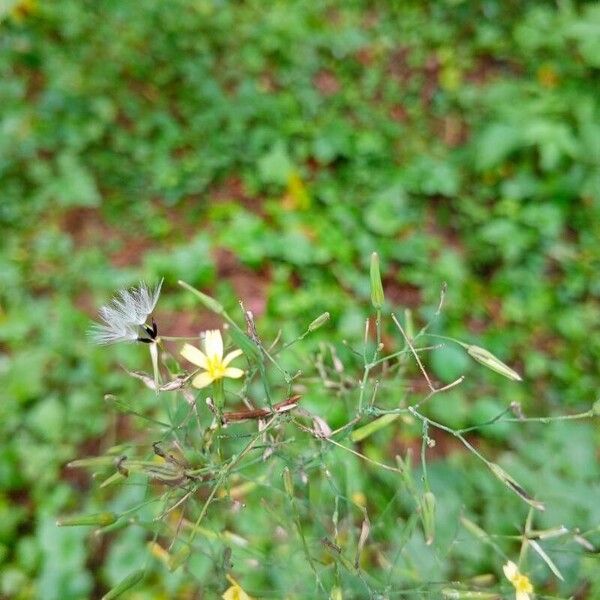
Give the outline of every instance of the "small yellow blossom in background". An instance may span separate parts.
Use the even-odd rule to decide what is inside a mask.
[[[509,560],[503,567],[503,570],[505,575],[515,588],[516,592],[516,600],[529,600],[533,597],[529,594],[533,594],[533,586],[527,576],[520,573],[516,564]]]
[[[355,491],[352,495],[352,501],[356,504],[362,508],[365,508],[367,504],[367,500],[365,494],[361,491]]]
[[[21,23],[30,15],[36,12],[37,6],[37,0],[0,0],[0,23],[6,14],[14,23]]]
[[[222,595],[223,600],[255,600],[245,592],[233,577],[227,574],[227,578],[231,585]]]
[[[203,343],[203,351],[189,344],[185,344],[180,353],[185,359],[204,370],[192,380],[192,385],[198,389],[206,387],[215,381],[226,377],[236,379],[242,377],[245,372],[241,369],[227,366],[234,360],[242,354],[242,350],[234,350],[223,357],[223,342],[220,330],[210,330],[205,332]]]
[[[282,200],[283,207],[288,210],[308,210],[311,205],[311,197],[304,182],[298,173],[294,170],[289,173],[287,180],[287,186],[286,193]]]
[[[555,69],[551,64],[546,63],[539,67],[537,73],[537,77],[538,81],[543,87],[550,88],[554,88],[560,83],[560,79],[558,74]]]

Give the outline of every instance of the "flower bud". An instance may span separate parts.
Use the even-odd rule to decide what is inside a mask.
[[[65,465],[69,468],[100,468],[114,465],[114,456],[100,456],[96,457],[91,457],[73,460]]]
[[[427,545],[431,545],[434,539],[435,529],[435,496],[431,491],[427,491],[422,495],[420,502],[420,509],[421,517],[426,543]]]
[[[522,381],[522,377],[515,371],[509,367],[487,350],[478,346],[474,345],[463,344],[469,354],[473,359],[494,371],[514,381]]]
[[[112,600],[117,598],[140,582],[143,578],[145,573],[144,570],[138,570],[125,577],[122,581],[106,593],[101,600]]]
[[[325,312],[312,321],[308,327],[308,330],[312,332],[318,329],[326,323],[330,318],[330,312]]]
[[[374,251],[371,256],[370,270],[371,301],[373,306],[377,311],[382,309],[384,302],[384,293],[381,279],[379,261],[379,255]]]
[[[101,483],[99,487],[101,488],[105,488],[118,482],[120,483],[126,476],[121,472],[118,471],[112,474]]]
[[[98,537],[110,533],[121,530],[131,525],[133,519],[124,518],[120,518],[113,523],[99,528],[94,531],[94,535]]]

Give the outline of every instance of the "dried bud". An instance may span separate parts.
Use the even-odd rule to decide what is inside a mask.
[[[361,530],[357,547],[354,565],[357,570],[359,568],[360,556],[364,548],[365,544],[370,532],[370,522],[367,514],[364,510],[364,519],[362,523]]]
[[[159,391],[173,391],[181,389],[186,383],[189,377],[185,376],[177,376],[172,380],[165,383],[159,387]]]
[[[312,332],[318,329],[324,325],[330,318],[330,312],[325,312],[312,321],[308,327],[308,330]]]
[[[568,533],[570,531],[563,525],[551,528],[543,530],[533,530],[529,532],[528,537],[530,539],[538,539],[543,540],[552,538],[559,537]]]
[[[57,520],[57,526],[61,527],[68,526],[107,526],[117,521],[118,517],[114,512],[103,512],[101,513],[86,515],[77,515],[66,517],[62,517]]]
[[[475,345],[462,344],[466,349],[469,355],[475,360],[492,370],[514,381],[522,381],[521,376],[515,371],[509,367],[487,350]]]
[[[494,463],[488,463],[488,465],[496,477],[528,504],[534,508],[542,511],[546,509],[543,503],[536,500],[528,493],[507,473],[498,465]]]
[[[587,539],[582,536],[578,534],[575,534],[573,538],[573,542],[574,541],[590,552],[597,552],[595,546],[590,543]]]
[[[129,375],[140,380],[150,389],[155,391],[157,388],[154,378],[148,374],[144,372],[140,371],[129,371],[123,367],[123,370]]]
[[[380,310],[383,306],[385,298],[381,279],[379,261],[379,255],[374,251],[371,256],[370,269],[371,303],[376,310]]]
[[[313,425],[313,430],[316,436],[322,438],[328,438],[332,436],[332,431],[330,427],[326,421],[317,415],[312,415]]]
[[[510,407],[511,411],[516,418],[520,419],[524,419],[525,417],[520,403],[516,401],[512,401],[514,402],[511,402]]]

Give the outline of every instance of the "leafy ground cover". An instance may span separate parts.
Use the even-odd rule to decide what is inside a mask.
[[[238,297],[254,312],[264,339],[297,337],[314,317],[328,310],[332,320],[305,341],[309,357],[329,343],[360,343],[369,306],[369,256],[374,249],[380,254],[388,310],[412,309],[418,326],[433,316],[444,280],[450,289],[434,331],[484,346],[524,375],[519,385],[476,366],[460,348],[448,346],[429,355],[427,367],[442,385],[466,374],[465,382],[428,406],[428,416],[459,430],[487,421],[515,401],[530,415],[557,415],[589,410],[598,390],[600,265],[600,11],[595,3],[497,2],[377,3],[235,2],[4,2],[0,30],[0,373],[0,595],[10,598],[96,598],[140,565],[149,538],[140,527],[97,538],[82,529],[57,529],[58,514],[125,507],[136,501],[135,488],[104,492],[84,474],[64,468],[67,462],[144,435],[144,422],[120,415],[102,399],[107,391],[125,397],[141,393],[116,365],[136,368],[146,357],[139,347],[96,348],[84,335],[96,310],[118,287],[166,278],[158,318],[171,335],[190,335],[221,323],[176,286],[178,278],[209,292],[239,317]],[[339,500],[341,540],[354,549],[361,521],[350,504],[352,499],[379,516],[363,569],[375,578],[387,578],[386,548],[404,548],[388,583],[397,589],[418,588],[421,596],[441,591],[424,583],[463,581],[489,572],[500,579],[502,560],[459,523],[463,514],[488,533],[514,536],[523,531],[528,510],[447,436],[439,435],[429,457],[429,478],[437,499],[436,542],[429,548],[411,518],[416,513],[395,474],[366,471],[358,458],[332,452],[325,463],[345,487],[335,493],[324,484],[310,501],[331,507],[316,524],[303,514],[303,526],[315,554],[327,554],[320,544]],[[592,422],[503,424],[477,430],[476,444],[549,504],[534,528],[563,526],[584,532],[599,527],[597,433]],[[234,548],[235,571],[250,593],[306,598],[307,569],[293,525],[280,522],[285,538],[266,536],[274,515],[286,510],[280,478],[244,498],[247,508],[233,519],[217,512],[210,530],[228,529],[253,542],[248,552]],[[541,560],[530,557],[529,572],[537,588],[557,597],[600,595],[596,554],[559,538],[543,546],[565,577],[562,584]],[[223,539],[213,539],[190,577],[168,573],[159,560],[131,597],[212,597],[226,588]],[[399,420],[365,441],[359,449],[374,460],[389,460],[411,448],[420,453],[421,429]],[[314,391],[310,405],[335,422],[332,395]],[[345,572],[339,581],[345,597],[366,597],[356,577]],[[399,343],[393,324],[382,333],[387,348]],[[154,393],[141,394],[138,406],[153,413]],[[406,381],[416,393],[424,393],[417,370]],[[273,507],[260,503],[273,492]],[[516,540],[504,552],[519,552]]]

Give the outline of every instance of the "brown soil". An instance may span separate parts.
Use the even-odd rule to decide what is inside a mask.
[[[109,225],[106,221],[98,208],[89,208],[79,207],[64,212],[59,223],[62,230],[66,232],[71,236],[76,249],[83,248],[102,248],[105,252],[112,244],[116,248],[109,253],[111,262],[115,267],[124,267],[139,264],[145,254],[152,246],[152,241],[146,237],[139,235],[132,235],[130,231],[121,230]]]
[[[250,196],[245,188],[242,179],[236,176],[230,176],[217,184],[206,194],[211,202],[235,202],[252,212],[262,216],[262,199]]]
[[[243,302],[245,309],[251,311],[256,319],[265,312],[268,286],[271,279],[269,269],[265,266],[261,271],[255,271],[241,264],[234,253],[224,248],[216,248],[213,253],[217,267],[218,277],[231,283],[239,300]]]
[[[391,53],[389,61],[388,70],[391,77],[395,79],[401,84],[406,85],[416,73],[415,69],[412,68],[409,63],[410,52],[410,48],[406,47],[400,47]]]
[[[394,305],[403,308],[416,308],[421,305],[422,299],[420,289],[409,283],[398,281],[398,271],[394,269],[390,269],[382,281],[384,290],[385,297]]]
[[[334,95],[339,92],[341,87],[335,75],[329,71],[325,70],[321,70],[314,76],[313,82],[316,88],[323,96],[328,97]]]

